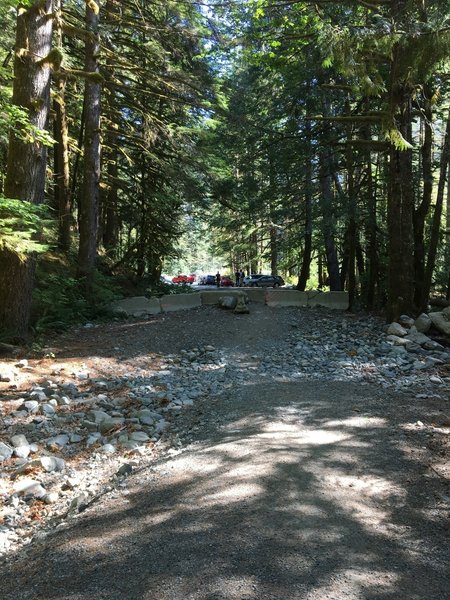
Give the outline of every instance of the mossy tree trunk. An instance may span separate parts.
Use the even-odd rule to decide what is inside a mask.
[[[45,60],[51,50],[53,22],[53,0],[38,0],[27,7],[21,6],[18,11],[15,46],[13,104],[26,110],[31,124],[42,131],[47,127],[50,101],[50,66]],[[21,257],[9,250],[3,248],[0,252],[0,327],[13,337],[25,338],[28,331],[31,307],[31,298],[34,282],[35,260],[34,256]],[[24,138],[13,129],[9,141],[7,171],[4,190],[6,197],[39,204],[44,201],[47,153],[46,148],[41,142],[25,143]]]
[[[101,105],[101,82],[99,74],[99,56],[100,50],[99,27],[99,15],[97,9],[86,4],[86,28],[93,34],[86,39],[85,50],[85,71],[89,74],[85,80],[84,103],[85,108],[84,117],[84,146],[83,183],[78,204],[79,236],[78,269],[78,277],[85,277],[89,288],[96,266],[98,219],[100,184],[100,127]]]

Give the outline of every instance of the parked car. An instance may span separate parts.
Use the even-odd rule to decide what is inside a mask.
[[[278,276],[268,275],[264,275],[249,282],[248,286],[253,287],[273,287],[275,288],[284,285],[284,281],[282,277]]]
[[[244,277],[243,282],[244,286],[246,286],[250,285],[250,283],[259,278],[263,276],[262,274],[252,274],[249,276]]]
[[[191,275],[180,275],[180,274],[172,278],[172,283],[193,283],[195,279],[195,276]]]
[[[173,283],[172,279],[164,275],[161,275],[160,278],[160,282],[166,284],[171,284]]]
[[[230,277],[226,276],[222,276],[221,279],[221,286],[224,287],[229,287],[234,285],[234,283]]]
[[[201,285],[216,285],[216,280],[214,275],[206,275],[202,277],[200,281]]]

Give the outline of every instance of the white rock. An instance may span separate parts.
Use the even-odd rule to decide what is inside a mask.
[[[24,404],[23,405],[29,413],[34,413],[38,411],[39,407],[39,402],[35,400],[31,400],[24,402]]]
[[[386,339],[390,342],[397,346],[406,346],[410,341],[403,337],[400,337],[396,335],[388,335]]]
[[[43,498],[44,502],[47,504],[53,504],[57,502],[59,497],[58,493],[56,492],[50,492],[52,493],[47,493]]]
[[[59,457],[49,456],[44,456],[38,459],[33,460],[31,464],[39,464],[43,467],[46,472],[59,472],[65,470],[65,461]]]
[[[116,450],[115,446],[109,443],[102,445],[101,452],[102,452],[106,454],[112,454],[116,452]]]
[[[407,335],[408,331],[398,323],[394,322],[388,326],[387,330],[387,334],[389,335],[393,335],[401,337],[403,337]]]
[[[27,458],[31,451],[29,444],[25,446],[16,446],[14,449],[14,455],[19,458]]]
[[[32,479],[26,478],[16,482],[13,487],[15,494],[27,496],[33,496],[37,498],[42,498],[46,495],[46,491],[41,484],[42,483]]]

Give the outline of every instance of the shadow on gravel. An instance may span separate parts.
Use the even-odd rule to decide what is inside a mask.
[[[40,547],[31,550],[29,556],[0,570],[3,599],[64,600],[130,599],[137,600],[320,600],[324,599],[399,600],[443,600],[449,593],[450,544],[444,516],[436,510],[433,495],[443,483],[429,476],[409,451],[401,433],[402,421],[401,407],[382,403],[367,388],[341,383],[304,382],[296,384],[247,385],[218,408],[219,431],[203,434],[191,450],[160,462],[156,469],[134,475],[130,480],[130,494],[107,498],[66,531],[51,537]]]

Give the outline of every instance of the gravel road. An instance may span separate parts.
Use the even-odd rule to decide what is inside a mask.
[[[448,418],[448,400],[423,379],[402,388],[400,374],[395,385],[382,385],[384,378],[342,376],[329,370],[330,358],[325,352],[331,333],[345,321],[345,330],[354,328],[355,342],[369,326],[363,317],[357,324],[349,315],[253,307],[250,315],[237,316],[211,309],[166,317],[140,326],[138,335],[123,334],[120,344],[110,329],[83,332],[60,341],[72,356],[105,360],[114,344],[127,359],[126,370],[138,364],[143,350],[176,353],[191,344],[214,343],[229,361],[221,394],[199,399],[186,418],[177,425],[178,444],[156,460],[138,467],[130,476],[62,528],[29,546],[0,566],[1,600],[324,600],[443,600],[450,598],[449,481],[434,470],[427,419]],[[321,326],[321,340],[314,338],[318,359],[309,358],[314,370],[301,377],[302,356],[294,363],[290,336],[307,339]],[[382,326],[373,321],[370,325],[373,331]],[[101,347],[95,348],[95,339],[102,339]]]

